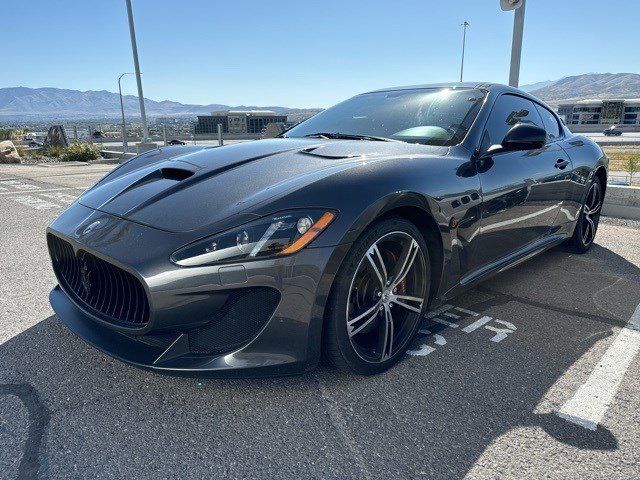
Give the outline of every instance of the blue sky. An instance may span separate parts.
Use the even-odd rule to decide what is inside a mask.
[[[264,1],[133,0],[145,98],[203,104],[212,103],[325,107],[361,91],[390,86],[458,80],[463,20],[470,21],[464,79],[507,82],[513,14],[500,11],[497,0],[385,0]],[[6,0],[2,7],[3,66],[0,87],[18,86],[117,91],[117,75],[133,68],[124,0]],[[640,68],[639,38],[640,0],[529,0],[526,11],[521,80],[523,84],[589,72],[637,72]],[[125,77],[123,91],[136,94],[134,77]]]

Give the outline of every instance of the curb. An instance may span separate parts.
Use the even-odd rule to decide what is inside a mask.
[[[602,209],[602,214],[606,216],[620,218],[635,220],[640,220],[640,188],[636,187],[613,185],[607,185],[605,198]]]

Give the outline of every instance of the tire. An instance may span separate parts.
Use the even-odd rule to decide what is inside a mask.
[[[567,242],[567,246],[570,251],[574,253],[583,254],[589,251],[593,244],[597,231],[602,205],[604,198],[604,188],[599,177],[594,176],[589,185],[583,205],[572,236]]]
[[[426,310],[431,288],[431,260],[425,240],[415,225],[402,217],[390,217],[379,221],[369,226],[352,246],[337,274],[327,303],[323,335],[323,356],[326,361],[341,370],[362,375],[373,375],[387,370],[402,358],[418,330],[423,314]]]

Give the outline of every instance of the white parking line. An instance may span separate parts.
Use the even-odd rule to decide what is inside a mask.
[[[61,191],[65,191],[77,189],[74,187],[61,187],[59,188],[43,189],[28,193],[41,193],[46,192]],[[5,192],[0,192],[0,195],[18,195],[26,192],[16,191],[7,191]]]
[[[74,195],[62,192],[53,192],[49,193],[44,193],[40,194],[40,196],[48,198],[69,204],[73,203],[77,197]]]
[[[59,205],[45,200],[31,195],[20,195],[22,196],[11,197],[10,199],[19,203],[26,206],[39,210],[45,210],[54,208],[58,209],[63,207]]]
[[[576,392],[572,398],[567,401],[557,413],[561,418],[589,429],[595,431],[613,401],[627,369],[640,349],[640,304],[639,304],[626,327],[621,330],[585,382]]]
[[[0,180],[0,184],[3,186],[7,186],[14,189],[19,190],[36,190],[40,189],[40,187],[32,184],[26,183],[16,180]]]

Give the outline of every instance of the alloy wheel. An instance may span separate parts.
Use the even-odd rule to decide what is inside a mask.
[[[596,233],[600,212],[602,205],[602,190],[599,181],[594,181],[590,187],[585,202],[583,209],[584,219],[582,223],[582,227],[581,234],[584,245],[589,245],[593,240]]]
[[[410,340],[421,314],[425,300],[427,287],[426,275],[427,271],[425,257],[419,244],[409,233],[396,231],[384,235],[369,247],[355,271],[348,294],[346,314],[347,333],[352,346],[359,357],[368,362],[379,363],[389,359]]]

